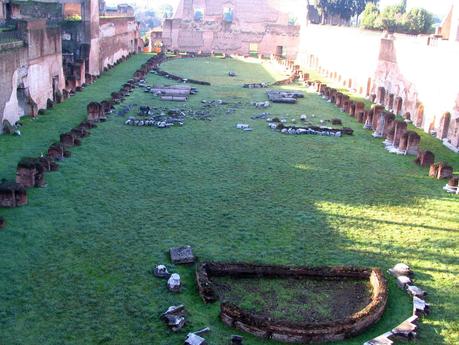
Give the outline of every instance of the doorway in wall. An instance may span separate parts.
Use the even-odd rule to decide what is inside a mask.
[[[18,106],[18,115],[21,117],[25,115],[34,115],[33,112],[33,108],[29,101],[30,97],[29,90],[22,84],[20,84],[17,89],[16,98],[17,96]]]
[[[282,46],[278,46],[276,47],[276,51],[275,55],[280,57],[284,56],[284,47]]]

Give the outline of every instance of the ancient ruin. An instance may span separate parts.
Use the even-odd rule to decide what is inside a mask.
[[[200,264],[197,269],[196,278],[201,297],[206,303],[218,301],[219,297],[213,281],[213,277],[229,276],[235,279],[246,277],[271,278],[284,278],[293,277],[297,279],[359,279],[368,280],[372,287],[371,302],[362,310],[344,319],[331,322],[306,323],[300,319],[294,322],[273,319],[266,316],[261,316],[242,309],[236,305],[226,302],[221,303],[220,317],[225,324],[265,339],[270,339],[292,343],[319,342],[342,340],[360,333],[365,329],[379,320],[384,311],[387,299],[387,289],[385,280],[378,269],[364,269],[349,267],[342,267],[338,268],[328,267],[319,268],[260,265],[240,263],[216,263],[210,262]]]
[[[139,35],[138,25],[131,12],[119,13],[115,16],[106,16],[103,11],[100,15],[99,2],[95,0],[73,1],[26,1],[1,1],[0,24],[8,27],[10,31],[0,32],[0,59],[2,63],[0,71],[0,79],[2,86],[0,93],[0,133],[6,123],[13,125],[24,115],[36,116],[41,109],[49,109],[55,103],[59,103],[86,85],[91,83],[104,71],[141,49],[143,43]]]

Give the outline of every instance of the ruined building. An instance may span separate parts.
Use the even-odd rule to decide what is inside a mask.
[[[453,7],[443,23],[440,32],[433,36],[389,35],[385,33],[362,30],[355,28],[325,25],[314,25],[314,14],[304,0],[181,0],[173,18],[165,21],[162,34],[162,42],[165,49],[208,53],[213,52],[245,55],[282,56],[293,60],[302,68],[315,70],[333,82],[339,87],[345,87],[359,94],[370,98],[375,96],[375,101],[396,114],[408,116],[415,125],[434,135],[452,149],[459,150],[459,87],[457,83],[459,68],[459,6]]]
[[[115,16],[99,16],[99,0],[42,0],[32,1],[0,0],[0,82],[2,86],[0,90],[0,133],[6,121],[10,124],[15,124],[22,115],[36,115],[40,109],[45,109],[55,102],[59,102],[86,84],[92,82],[102,71],[128,55],[139,51],[142,45],[137,24],[131,12],[119,13]]]
[[[229,53],[270,55],[274,53],[292,58],[296,56],[298,52],[300,33],[300,22],[305,16],[305,6],[297,6],[304,1],[291,0],[181,0],[173,18],[165,21],[163,28],[163,44],[170,49],[176,50]]]

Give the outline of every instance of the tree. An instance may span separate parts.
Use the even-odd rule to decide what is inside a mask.
[[[433,23],[433,16],[429,12],[424,9],[420,8],[414,8],[404,15],[404,26],[406,33],[417,34],[421,33],[426,34],[430,33]]]
[[[361,25],[362,28],[370,30],[378,30],[380,29],[377,24],[377,20],[380,15],[380,12],[377,6],[373,3],[367,3],[365,7],[365,9],[362,14]]]
[[[346,21],[350,21],[351,17],[359,15],[364,10],[367,3],[377,3],[379,0],[316,0],[316,6],[320,11],[323,19],[333,16],[337,16]]]
[[[384,29],[390,32],[398,32],[403,31],[403,15],[404,13],[402,4],[397,5],[387,6],[383,11],[380,16],[383,28]]]
[[[426,34],[431,32],[433,21],[433,15],[424,9],[418,8],[414,8],[407,12],[406,11],[406,1],[402,1],[399,5],[389,6],[380,12],[376,5],[368,3],[362,15],[361,24],[362,28],[373,30],[387,30],[390,32],[394,32],[412,34]]]

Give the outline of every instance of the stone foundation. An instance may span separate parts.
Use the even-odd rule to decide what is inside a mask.
[[[223,322],[228,325],[262,338],[294,343],[319,342],[342,340],[357,335],[379,320],[384,312],[387,301],[387,286],[381,271],[377,269],[367,269],[351,267],[324,267],[320,268],[261,265],[240,263],[203,263],[198,266],[196,276],[199,292],[205,303],[217,301],[217,296],[210,278],[214,276],[250,277],[278,277],[282,278],[293,277],[299,279],[303,278],[326,279],[343,279],[348,278],[368,280],[372,287],[372,298],[370,304],[362,310],[344,320],[312,324],[277,321],[267,317],[261,317],[229,303],[222,303],[221,307],[220,316]]]

